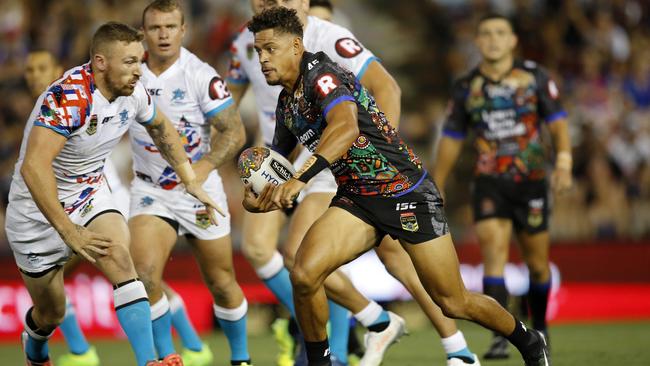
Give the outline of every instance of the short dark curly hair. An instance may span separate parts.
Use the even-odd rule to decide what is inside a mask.
[[[261,13],[253,17],[252,21],[248,24],[248,28],[251,32],[256,33],[269,29],[277,29],[282,32],[292,34],[301,37],[303,36],[303,26],[295,10],[282,7],[276,7],[265,10]]]

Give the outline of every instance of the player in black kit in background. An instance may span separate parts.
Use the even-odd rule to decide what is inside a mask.
[[[284,87],[276,113],[277,121],[274,148],[287,155],[299,141],[315,154],[292,179],[277,187],[268,185],[257,198],[248,187],[243,204],[248,211],[262,212],[291,207],[295,196],[316,173],[329,166],[337,180],[339,190],[329,209],[310,229],[299,248],[291,274],[297,317],[306,342],[309,364],[315,366],[330,365],[326,326],[328,307],[323,282],[332,271],[374,247],[386,234],[398,238],[411,258],[427,291],[447,316],[471,320],[506,336],[521,352],[527,365],[548,365],[546,345],[541,333],[526,328],[492,299],[480,294],[469,293],[462,284],[458,262],[442,208],[442,200],[432,181],[422,167],[419,160],[403,142],[378,109],[371,95],[357,82],[353,75],[332,62],[322,53],[311,54],[303,50],[301,24],[294,11],[277,7],[254,17],[248,28],[255,34],[255,46],[267,83]]]

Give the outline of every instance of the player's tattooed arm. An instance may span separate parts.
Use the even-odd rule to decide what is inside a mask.
[[[154,143],[160,152],[162,156],[175,170],[181,164],[188,161],[188,158],[186,154],[179,135],[172,123],[160,110],[156,110],[156,116],[152,122],[145,126]]]
[[[219,113],[209,118],[209,123],[216,132],[212,136],[210,152],[205,155],[202,159],[210,163],[213,168],[217,168],[230,159],[241,149],[245,142],[245,130],[237,109],[233,104]]]

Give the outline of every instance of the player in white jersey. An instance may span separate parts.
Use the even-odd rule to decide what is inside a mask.
[[[57,365],[64,366],[99,366],[99,358],[95,348],[90,346],[85,337],[77,320],[74,307],[72,303],[66,295],[66,309],[63,321],[59,326],[70,352],[59,357],[57,361]],[[30,93],[36,101],[52,82],[60,78],[63,73],[63,69],[53,54],[46,50],[34,50],[29,52],[27,57],[24,76]],[[64,271],[64,276],[68,276],[81,260],[78,256],[74,256],[66,265]]]
[[[351,32],[342,27],[306,14],[309,7],[309,0],[265,0],[265,7],[282,6],[295,10],[304,25],[304,48],[311,52],[323,51],[333,60],[353,72],[357,78],[375,97],[376,101],[393,126],[398,126],[400,115],[400,92],[397,84],[375,56],[358,41]],[[410,259],[399,243],[387,236],[376,250],[386,269],[405,286],[418,302],[440,334],[450,365],[475,364],[479,361],[469,350],[463,335],[458,329],[454,320],[445,317],[440,309],[431,299],[420,282]],[[258,60],[253,49],[253,35],[245,28],[233,43],[233,56],[228,81],[235,100],[239,100],[251,83],[259,111],[260,127],[264,143],[270,144],[275,124],[274,113],[281,87],[267,85]],[[280,276],[272,274],[282,271],[282,261],[276,249],[279,228],[284,218],[281,213],[245,214],[243,250],[260,276],[272,290]],[[301,194],[302,201],[293,216],[285,249],[284,264],[290,268],[297,248],[309,227],[327,208],[337,189],[330,171],[325,171],[316,176]],[[378,365],[387,345],[382,340],[382,332],[370,331],[367,338],[367,353],[362,360],[362,365]],[[338,300],[359,317],[360,311],[377,305],[371,302],[364,308],[360,303],[353,303],[350,297],[341,292],[339,297],[334,293],[347,279],[339,273],[337,286],[332,286],[333,279],[328,279],[326,286],[329,298]],[[332,333],[332,354],[338,359],[344,357],[342,348]],[[301,165],[310,155],[304,150],[295,162]]]
[[[151,300],[154,340],[159,357],[179,358],[172,343],[170,305],[161,285],[165,264],[179,235],[186,235],[198,261],[204,279],[214,299],[214,313],[226,335],[230,344],[232,365],[247,365],[251,363],[248,351],[246,327],[247,302],[236,280],[233,266],[229,216],[220,219],[218,226],[211,225],[204,208],[199,201],[183,192],[173,169],[160,155],[152,140],[141,126],[131,125],[130,139],[133,152],[135,177],[131,187],[131,204],[129,226],[132,237],[131,251],[139,277],[144,283]],[[173,122],[183,141],[187,158],[191,161],[205,190],[222,207],[227,207],[226,197],[221,180],[216,168],[231,160],[244,143],[245,130],[226,85],[213,68],[181,46],[185,28],[183,9],[176,0],[155,0],[143,10],[143,27],[148,53],[143,68],[142,82],[157,105]],[[182,358],[187,365],[212,364],[210,357],[202,357],[208,346],[199,344],[196,349],[185,349]],[[217,130],[211,141],[211,129]]]
[[[91,61],[68,71],[39,97],[26,125],[24,136],[10,191],[6,225],[7,235],[23,279],[34,305],[26,314],[25,329],[22,338],[27,365],[51,365],[47,341],[66,313],[62,266],[74,252],[94,264],[114,286],[114,303],[118,319],[130,342],[139,366],[156,364],[147,294],[142,283],[138,279],[128,250],[129,235],[126,223],[114,206],[102,172],[104,161],[131,123],[145,124],[157,145],[182,177],[186,190],[200,198],[209,208],[212,219],[216,222],[212,209],[218,207],[201,188],[190,164],[186,161],[181,142],[170,121],[161,113],[157,113],[155,106],[139,81],[141,60],[143,55],[142,37],[135,29],[120,23],[110,22],[101,26],[94,34],[91,47]]]

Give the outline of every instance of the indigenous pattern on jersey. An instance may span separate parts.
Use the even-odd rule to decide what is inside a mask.
[[[142,81],[159,108],[174,124],[180,136],[186,152],[191,162],[197,162],[210,148],[210,124],[207,119],[216,115],[234,103],[226,84],[212,67],[202,61],[182,47],[179,59],[165,71],[157,76],[143,63],[142,68]],[[134,155],[134,169],[136,177],[152,185],[167,190],[174,189],[179,186],[180,181],[173,169],[163,158],[145,129],[141,126],[133,125],[130,130],[130,139]]]
[[[282,90],[282,86],[269,86],[262,73],[258,57],[254,49],[254,34],[244,27],[231,46],[231,61],[227,81],[232,84],[246,84],[251,83],[257,106],[259,123],[264,143],[270,146],[272,142],[275,126],[275,110],[279,96]],[[333,61],[352,72],[358,79],[362,78],[370,63],[377,60],[373,53],[362,45],[349,30],[333,23],[309,15],[304,31],[303,42],[306,50],[310,52],[325,52]]]
[[[544,163],[545,159],[539,133],[541,120],[551,123],[567,116],[560,103],[557,85],[548,76],[546,72],[530,61],[515,61],[512,69],[501,81],[493,81],[483,75],[477,67],[469,75],[459,80],[454,86],[449,116],[443,128],[444,135],[453,138],[463,139],[471,128],[476,134],[475,147],[478,152],[478,158],[475,168],[475,175],[500,177],[518,181],[543,179],[545,175]]]
[[[282,91],[276,112],[277,121],[273,147],[277,151],[285,155],[289,154],[298,142],[314,152],[327,125],[326,118],[329,111],[338,104],[346,101],[356,103],[358,110],[358,122],[360,133],[355,142],[344,155],[330,166],[339,186],[339,190],[357,195],[372,196],[378,195],[389,196],[404,194],[415,188],[426,174],[423,170],[419,159],[402,140],[377,106],[373,98],[352,73],[339,66],[322,52],[314,54],[305,52],[301,64],[301,74],[293,92]]]
[[[138,81],[132,95],[119,97],[110,103],[95,86],[94,76],[89,63],[67,71],[62,78],[53,83],[38,99],[26,125],[19,158],[15,168],[10,194],[10,201],[22,201],[20,205],[16,205],[17,209],[39,216],[40,212],[33,201],[20,173],[30,132],[33,127],[47,128],[65,137],[67,141],[52,163],[56,179],[59,200],[68,214],[91,202],[93,196],[104,182],[103,169],[105,160],[134,120],[142,124],[149,124],[155,117],[155,105],[146,92],[142,84]]]

